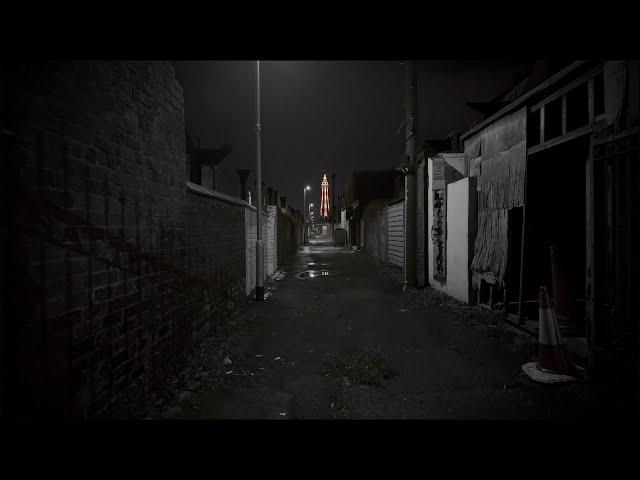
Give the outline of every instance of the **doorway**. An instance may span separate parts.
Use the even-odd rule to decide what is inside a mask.
[[[585,169],[590,147],[589,136],[583,136],[530,155],[527,170],[527,195],[525,237],[524,275],[523,282],[525,319],[538,320],[538,291],[540,286],[546,286],[551,297],[555,300],[554,283],[560,277],[565,288],[571,323],[578,335],[584,335],[586,324],[585,318],[586,210],[585,202],[586,188],[586,178]]]

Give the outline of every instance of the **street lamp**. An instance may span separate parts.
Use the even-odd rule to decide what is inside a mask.
[[[256,204],[257,226],[256,255],[256,301],[264,301],[264,290],[263,279],[264,273],[262,231],[261,212],[262,214],[262,189],[261,166],[261,137],[260,108],[260,62],[256,60],[256,158],[257,162],[256,175]]]

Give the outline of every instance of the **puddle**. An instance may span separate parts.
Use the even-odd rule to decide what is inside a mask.
[[[308,270],[302,272],[297,275],[298,278],[302,279],[319,277],[324,276],[328,276],[330,271],[326,270]]]
[[[322,271],[323,270],[328,270],[328,264],[323,263],[319,263],[311,262],[313,263],[308,263],[307,269],[313,271],[318,270]]]

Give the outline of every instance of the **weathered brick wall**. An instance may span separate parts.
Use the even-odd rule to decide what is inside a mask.
[[[244,208],[201,196],[186,190],[185,138],[183,96],[171,65],[165,62],[58,62],[3,65],[2,84],[6,115],[2,118],[5,180],[9,180],[4,191],[10,204],[5,235],[7,256],[6,273],[13,285],[5,291],[4,303],[8,313],[5,326],[6,369],[4,405],[6,415],[93,416],[114,414],[132,396],[143,395],[180,365],[181,356],[191,343],[208,334],[215,322],[224,316],[244,289]]]
[[[269,205],[266,207],[267,213],[267,223],[265,247],[266,274],[270,276],[274,274],[278,267],[277,260],[277,244],[278,240],[277,235],[277,211],[278,207],[274,205]]]
[[[299,245],[299,237],[298,233],[299,229],[299,225],[291,215],[285,214],[280,208],[277,213],[277,236],[278,240],[277,247],[277,258],[278,266],[284,265],[287,261],[290,255],[294,255],[297,250]]]

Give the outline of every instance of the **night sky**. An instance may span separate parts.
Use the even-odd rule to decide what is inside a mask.
[[[319,204],[320,183],[323,171],[336,172],[336,194],[341,193],[348,178],[354,170],[372,170],[391,169],[402,159],[404,150],[404,130],[397,132],[404,118],[404,68],[399,61],[263,61],[261,67],[263,180],[288,198],[294,208],[302,208],[304,184],[312,185],[312,202]],[[174,62],[176,75],[184,90],[186,126],[193,138],[200,138],[202,148],[217,147],[224,143],[232,144],[233,152],[224,160],[235,168],[250,168],[255,173],[255,62],[245,61]],[[426,61],[418,63],[419,145],[427,138],[440,138],[454,128],[463,130],[480,117],[464,104],[468,101],[488,101],[511,86],[514,74],[526,71],[531,62],[523,61]]]

